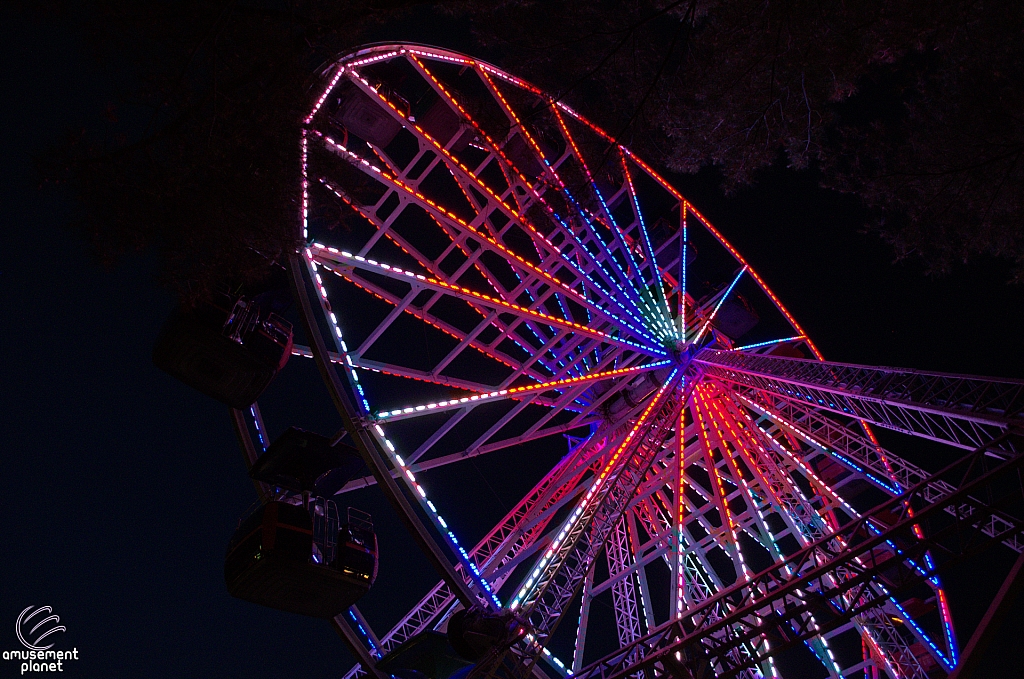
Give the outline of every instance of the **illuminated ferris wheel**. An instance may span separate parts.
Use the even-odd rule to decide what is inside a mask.
[[[410,677],[753,677],[800,676],[921,678],[946,676],[958,663],[958,642],[937,567],[970,552],[942,541],[968,524],[986,544],[1002,542],[1021,552],[1020,521],[981,502],[960,513],[977,474],[952,482],[931,475],[882,447],[870,428],[875,425],[978,453],[990,465],[1016,465],[1023,382],[829,363],[750,264],[701,213],[644,161],[561,101],[498,68],[454,52],[415,45],[365,47],[333,63],[306,119],[302,141],[301,252],[291,260],[310,344],[293,352],[315,358],[371,476],[350,480],[338,493],[378,483],[442,577],[388,633],[375,633],[353,607],[334,621],[362,662],[345,676]],[[472,512],[463,499],[431,493],[427,471],[504,450],[546,447],[562,456],[477,545],[461,542],[446,518]]]

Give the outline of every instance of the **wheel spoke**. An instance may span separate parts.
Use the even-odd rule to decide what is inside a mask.
[[[759,342],[742,346],[735,347],[730,351],[740,351],[749,350],[766,347],[788,342],[794,342],[807,339],[802,335],[798,335],[796,336]]]
[[[705,321],[693,339],[691,344],[697,345],[717,315],[722,306],[743,275],[748,270],[745,265],[739,272],[730,284],[724,291],[719,298],[715,306],[710,315],[708,315]]]
[[[589,328],[579,323],[559,318],[530,308],[508,303],[486,294],[387,264],[381,263],[342,251],[335,253],[329,252],[326,247],[314,244],[317,254],[316,259],[325,268],[363,287],[372,287],[378,291],[384,291],[381,287],[375,286],[365,277],[354,272],[367,272],[392,280],[396,280],[411,287],[412,291],[407,294],[415,296],[424,290],[434,291],[516,318],[517,322],[530,321],[566,332],[576,333],[606,343],[629,347],[633,349],[664,355],[663,351],[613,336],[605,332]]]
[[[445,411],[462,407],[467,404],[472,404],[488,401],[498,401],[504,398],[521,400],[528,394],[541,393],[570,386],[620,377],[631,373],[651,371],[668,365],[672,362],[666,360],[653,363],[589,374],[585,376],[565,378],[532,385],[503,389],[447,401],[436,402],[390,410],[379,415],[378,420],[391,421],[406,417]]]
[[[579,204],[557,171],[558,162],[549,162],[537,142],[516,115],[486,72],[480,70],[479,74],[499,103],[501,108],[512,124],[512,129],[522,136],[545,165],[544,172],[550,175],[566,203],[566,210],[573,210],[573,216],[579,219],[582,223],[592,227],[592,218]],[[616,259],[607,243],[597,236],[594,228],[583,229],[584,242],[594,243],[597,252],[589,250],[584,245],[583,249],[591,253],[595,261],[605,274],[627,297],[641,317],[651,321],[651,310],[629,281],[629,276]],[[536,192],[537,198],[551,210],[553,214],[557,214],[540,193]],[[524,174],[513,165],[519,175]],[[581,240],[578,235],[573,234],[577,241]],[[566,228],[572,233],[571,227]],[[568,213],[563,218],[569,218]]]
[[[444,211],[435,209],[430,212],[442,227],[456,231],[485,247],[493,249],[508,259],[513,266],[528,269],[528,275],[540,277],[573,296],[574,301],[579,302],[596,313],[607,316],[608,312],[592,304],[582,295],[574,290],[573,285],[589,279],[581,272],[577,271],[573,284],[566,284],[555,279],[543,269],[533,265],[501,244],[497,240],[471,228],[481,219],[487,220],[492,210],[499,210],[509,222],[502,232],[521,221],[521,217],[510,209],[479,177],[463,165],[435,140],[431,138],[420,128],[404,119],[383,95],[375,91],[359,78],[352,80],[369,95],[378,98],[388,105],[391,116],[421,140],[423,148],[431,147],[439,154],[434,162],[444,162],[466,197],[473,205],[478,217],[468,224],[448,213],[444,213],[447,218],[439,219],[437,214]],[[401,176],[401,187],[405,187],[405,197],[412,203],[428,209],[437,208],[414,190],[419,182]],[[385,232],[400,211],[393,212],[386,220],[381,220],[371,213],[347,201],[365,217]],[[645,334],[644,328],[612,314],[611,318],[637,332]],[[560,257],[565,265],[572,266],[572,260],[553,249],[548,252]],[[482,204],[475,195],[485,195],[489,199]],[[426,177],[433,165],[429,165],[419,176]],[[431,269],[434,275],[443,278],[442,271]],[[371,239],[363,249],[367,251],[376,239]],[[408,242],[402,242],[403,249],[412,249]],[[355,154],[347,154],[345,158],[354,159]],[[470,186],[476,189],[475,193],[466,189]],[[410,168],[416,165],[415,160],[410,163]],[[332,188],[341,197],[338,188]],[[365,166],[360,165],[360,169],[366,171]]]
[[[777,540],[766,520],[764,510],[770,510],[773,506],[784,507],[776,496],[774,505],[769,500],[772,486],[755,477],[745,478],[735,455],[723,454],[731,478],[738,489],[742,489],[744,501],[756,524],[757,542],[768,551],[775,562],[785,562],[786,556],[779,547]],[[708,388],[703,403],[713,421],[723,424],[727,432],[717,428],[722,446],[728,441],[734,452],[739,451],[747,463],[753,466],[753,455],[748,447],[749,443],[740,438],[741,426],[734,413],[721,405],[721,396]],[[832,677],[838,677],[842,673],[825,637],[808,640],[807,644]],[[808,612],[800,618],[804,625],[818,628],[818,623],[814,615]],[[758,486],[756,495],[750,484],[758,485],[758,480],[763,484]]]
[[[634,219],[633,223],[639,234],[648,270],[648,275],[640,277],[642,281],[654,289],[657,297],[658,312],[661,317],[658,322],[665,327],[671,337],[676,336],[672,322],[672,314],[667,302],[660,268],[657,261],[657,256],[652,245],[638,197],[625,155],[620,152],[620,158],[630,198]]]
[[[636,312],[636,308],[629,310],[631,302],[625,289],[618,285],[607,273],[593,253],[585,247],[578,237],[540,198],[535,189],[516,168],[512,161],[501,151],[503,144],[496,143],[485,131],[466,111],[452,95],[433,75],[420,60],[412,55],[411,60],[428,79],[439,94],[456,110],[466,117],[476,131],[487,141],[491,151],[501,159],[501,164],[511,171],[511,184],[518,180],[519,186],[525,189],[532,198],[540,201],[554,218],[553,222],[555,229],[561,236],[559,245],[555,246],[550,237],[542,234],[533,226],[523,221],[523,225],[541,249],[551,248],[563,261],[573,263],[578,257],[584,264],[584,268],[579,271],[590,281],[594,290],[603,296],[608,295],[619,308],[632,315]],[[633,315],[639,323],[642,319],[641,315]]]

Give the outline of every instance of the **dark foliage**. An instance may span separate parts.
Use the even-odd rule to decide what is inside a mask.
[[[222,2],[133,3],[113,1],[93,4],[88,10],[68,9],[65,16],[85,22],[98,57],[134,72],[134,82],[126,87],[122,98],[108,107],[104,124],[75,135],[41,161],[46,178],[68,184],[82,206],[80,224],[102,260],[110,262],[126,252],[156,245],[163,255],[165,282],[186,298],[204,296],[213,285],[251,282],[266,275],[267,264],[297,246],[294,227],[299,197],[299,162],[296,141],[310,89],[329,57],[360,43],[369,30],[407,11],[413,2],[300,3]]]
[[[720,166],[728,188],[754,180],[756,171],[775,162],[781,150],[791,168],[817,167],[825,187],[856,193],[875,215],[871,226],[894,245],[897,256],[920,255],[933,273],[944,273],[957,263],[982,253],[1015,260],[1017,281],[1024,280],[1024,120],[1024,12],[1014,2],[984,3],[971,0],[843,1],[683,0],[670,3],[508,3],[498,12],[476,13],[476,31],[483,44],[500,47],[514,68],[577,105],[647,157],[680,172],[693,172],[710,163]],[[531,30],[507,30],[508,26],[529,26]]]
[[[84,207],[82,224],[101,256],[108,259],[128,250],[157,244],[165,258],[167,280],[186,294],[199,294],[226,271],[240,280],[257,276],[264,262],[291,248],[297,197],[297,126],[321,67],[336,53],[380,36],[388,22],[449,15],[469,27],[482,55],[528,77],[593,118],[641,154],[670,169],[690,173],[712,163],[722,169],[727,189],[756,180],[756,172],[783,157],[793,168],[816,168],[825,187],[858,194],[875,217],[870,226],[892,243],[898,256],[920,255],[935,274],[982,253],[1015,260],[1017,280],[1024,280],[1024,125],[1024,21],[1016,4],[968,0],[840,1],[695,0],[615,2],[538,1],[418,3],[404,0],[343,2],[238,0],[224,3],[130,3],[113,0],[88,9],[94,43],[118,59],[130,54],[140,83],[110,110],[109,134],[79,134],[45,160],[46,176],[69,181]]]

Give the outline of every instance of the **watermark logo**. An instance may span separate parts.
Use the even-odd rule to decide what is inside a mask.
[[[3,651],[2,656],[5,661],[20,661],[20,674],[43,672],[63,672],[67,661],[75,661],[79,659],[77,647],[70,650],[51,650],[58,638],[53,636],[67,631],[66,627],[60,624],[60,617],[53,613],[52,606],[28,606],[18,615],[15,626],[16,636],[25,649]]]
[[[53,609],[49,606],[40,606],[33,611],[33,606],[27,606],[18,617],[16,625],[16,633],[19,640],[27,649],[37,651],[44,651],[52,647],[54,643],[44,646],[37,645],[51,635],[55,633],[66,631],[66,626],[59,625],[60,619],[58,615],[50,615],[39,618],[40,614],[51,614]],[[38,630],[40,635],[34,637],[34,641],[30,642],[26,637],[32,638]],[[26,633],[25,629],[30,625],[34,625]]]

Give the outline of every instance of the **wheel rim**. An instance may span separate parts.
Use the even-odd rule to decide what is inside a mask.
[[[346,56],[332,66],[306,122],[302,143],[302,234],[309,292],[321,302],[318,322],[333,338],[332,359],[344,373],[364,421],[458,560],[478,570],[492,600],[523,612],[537,631],[536,640],[561,650],[541,654],[555,673],[576,672],[596,657],[586,644],[595,600],[611,597],[618,643],[625,647],[673,616],[829,532],[838,523],[862,511],[831,486],[855,488],[857,482],[896,496],[915,468],[882,451],[868,426],[701,374],[690,361],[698,348],[712,345],[729,351],[823,358],[801,327],[741,255],[684,197],[640,159],[570,108],[501,69],[453,52],[413,45],[379,45]],[[474,549],[461,544],[441,513],[447,503],[428,494],[417,474],[513,446],[544,445],[570,435],[570,451]],[[934,667],[953,668],[958,652],[944,595],[935,579],[936,612],[920,615],[898,605],[863,615],[848,632],[811,639],[806,648],[831,676],[871,676],[863,661],[895,676],[926,676]],[[381,640],[382,653],[443,619],[455,598],[441,583]],[[603,520],[604,572],[596,579],[593,561],[567,576],[557,553]],[[744,671],[747,676],[786,676],[771,657]],[[736,652],[762,656],[777,640],[764,634]],[[756,328],[731,339],[724,329],[741,327],[744,310],[758,316]],[[842,430],[847,447],[840,449],[820,434],[825,424]],[[658,591],[647,571],[668,569],[668,591]],[[632,489],[617,511],[601,513],[621,489]],[[360,131],[343,134],[338,119],[346,117]],[[427,340],[429,350],[408,340],[414,331]],[[727,601],[715,615],[729,615]]]

